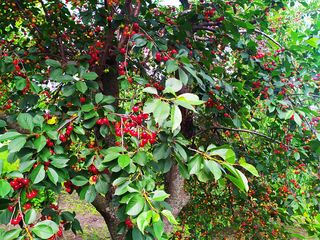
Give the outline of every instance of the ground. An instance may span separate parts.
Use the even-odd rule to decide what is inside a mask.
[[[98,212],[92,206],[92,205],[80,200],[76,194],[68,195],[70,194],[62,194],[60,206],[62,210],[75,211],[77,215],[76,216],[80,223],[83,229],[83,233],[79,235],[75,235],[70,231],[66,232],[63,239],[68,240],[107,240],[111,239],[109,235],[107,227],[104,220]]]

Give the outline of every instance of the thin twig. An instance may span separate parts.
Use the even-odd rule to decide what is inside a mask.
[[[264,134],[253,130],[243,129],[232,128],[223,126],[214,126],[210,128],[213,129],[217,129],[233,131],[238,132],[243,132],[256,135],[264,138],[270,141],[275,142],[281,144],[279,143],[283,143],[280,141],[275,139]],[[209,130],[207,129],[205,130],[203,131],[205,131]],[[286,146],[288,145],[283,144]]]

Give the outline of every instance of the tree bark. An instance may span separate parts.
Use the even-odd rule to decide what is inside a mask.
[[[189,194],[184,190],[184,183],[185,179],[181,176],[179,172],[178,165],[174,164],[166,176],[166,190],[169,195],[170,193],[170,196],[167,201],[167,202],[172,208],[172,212],[175,217],[177,217],[185,205],[189,202],[190,198]],[[171,224],[165,218],[164,222],[165,224],[165,230],[167,233],[171,233],[173,229]]]
[[[104,197],[100,195],[98,195],[92,204],[100,214],[101,214],[105,221],[108,227],[109,232],[112,239],[113,240],[124,240],[125,238],[125,234],[118,234],[117,231],[120,222],[116,215],[117,209],[116,207],[112,205],[111,196],[109,197]]]
[[[183,208],[183,207],[187,205],[190,199],[189,193],[184,190],[185,179],[180,175],[178,166],[176,163],[167,174],[165,180],[165,185],[167,193],[171,195],[170,196],[167,201],[172,208],[172,212],[175,217],[177,217]],[[182,108],[181,111],[182,115],[181,132],[187,139],[191,139],[194,137],[193,114],[188,109]],[[165,219],[165,231],[168,233],[172,232],[173,229],[171,224]],[[187,93],[190,89],[183,87],[179,93]]]
[[[102,216],[107,224],[110,235],[113,240],[125,240],[125,234],[119,234],[117,233],[120,222],[116,215],[118,208],[112,204],[112,189],[111,187],[106,196],[98,195],[92,204],[95,208]],[[117,63],[115,59],[108,59],[105,65],[109,67],[109,72],[100,74],[100,80],[102,88],[103,95],[109,95],[113,96],[118,99],[119,95],[119,85],[117,67]],[[104,139],[108,146],[114,146],[115,139],[111,134]],[[119,106],[117,100],[114,104],[115,107]]]

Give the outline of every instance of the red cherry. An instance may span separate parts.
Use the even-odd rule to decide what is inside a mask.
[[[62,227],[59,227],[59,231],[58,229],[57,235],[58,237],[62,237],[63,235],[63,231]]]
[[[121,48],[120,51],[121,54],[125,54],[126,53],[126,49],[125,48]]]
[[[177,54],[178,53],[176,49],[172,49],[174,50],[171,50],[171,54]]]
[[[11,212],[13,212],[15,208],[14,206],[10,205],[9,205],[7,209]]]
[[[109,126],[110,124],[108,118],[103,118],[102,120],[102,124],[105,125]]]
[[[96,165],[91,164],[88,169],[89,173],[90,171],[91,173],[97,175],[95,174],[99,174],[99,170],[94,166]]]
[[[132,77],[128,77],[127,80],[129,83],[132,83],[133,81]]]
[[[133,228],[133,224],[130,218],[128,218],[125,220],[125,224],[129,229]]]
[[[98,119],[96,122],[97,125],[102,125],[103,123],[103,119]]]
[[[91,179],[92,179],[93,182],[96,182],[98,178],[97,175],[93,175]]]
[[[25,211],[31,208],[31,204],[30,203],[26,203],[23,207]]]
[[[80,99],[79,99],[81,103],[85,103],[86,102],[86,98],[84,97],[80,97]]]
[[[140,27],[139,28],[139,24],[135,22],[134,24],[133,22],[133,29],[136,31],[138,31]]]
[[[155,57],[156,61],[160,62],[162,60],[162,56],[160,52],[157,52],[155,55]]]
[[[21,181],[22,184],[26,186],[29,184],[30,180],[25,178],[24,177]]]
[[[73,126],[72,125],[68,125],[67,128],[67,130],[72,131],[73,130]]]
[[[139,111],[139,107],[138,106],[134,106],[132,109],[133,112],[138,112]]]
[[[64,143],[65,141],[66,143],[67,139],[65,135],[60,135],[59,137],[60,141]]]
[[[20,220],[16,218],[15,218],[11,220],[11,224],[14,225],[16,225],[20,223],[21,219]]]

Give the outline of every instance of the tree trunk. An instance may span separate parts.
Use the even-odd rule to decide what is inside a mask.
[[[183,207],[187,205],[190,199],[189,193],[184,190],[185,179],[180,175],[178,165],[175,164],[167,174],[165,180],[165,185],[167,193],[171,195],[170,196],[167,201],[172,208],[172,212],[175,217],[177,217],[183,208]],[[184,108],[180,110],[182,114],[181,133],[188,139],[192,139],[194,135],[193,114],[187,109]],[[171,224],[165,219],[165,231],[168,233],[172,232],[173,229]],[[184,93],[188,92],[188,90],[185,86],[179,93]]]
[[[180,175],[179,170],[177,165],[175,164],[167,174],[166,177],[166,190],[169,195],[170,193],[170,196],[167,201],[167,202],[172,208],[172,212],[175,217],[177,217],[184,206],[189,202],[190,198],[189,194],[184,190],[184,183],[185,179]],[[167,233],[171,233],[173,229],[171,224],[166,219],[164,220],[165,226],[165,230]]]
[[[169,203],[172,208],[172,212],[175,217],[177,217],[184,206],[189,202],[190,196],[184,189],[184,183],[185,179],[181,176],[177,165],[175,163],[165,177],[165,182],[166,190],[170,195],[167,202]],[[110,192],[104,197],[99,194],[92,204],[103,217],[108,227],[112,240],[121,240],[125,239],[125,234],[117,234],[118,227],[120,222],[116,215],[118,208],[112,205],[112,195]],[[118,77],[116,61],[111,60],[107,63],[109,67],[109,72],[101,75],[100,79],[104,95],[111,95],[117,98],[119,97],[119,83],[117,77]],[[181,109],[183,120],[181,126],[181,132],[186,138],[190,139],[194,136],[193,125],[193,116],[191,112],[186,109]],[[165,231],[168,233],[172,232],[172,226],[165,218]],[[114,143],[114,138],[111,136],[107,136],[105,139],[111,147]],[[182,91],[187,91],[187,89],[183,89]],[[114,106],[117,106],[117,101]]]
[[[108,227],[109,232],[112,239],[113,240],[124,240],[126,235],[122,234],[117,234],[118,227],[120,223],[120,222],[116,215],[117,209],[115,206],[112,206],[111,197],[104,197],[100,195],[98,195],[92,204],[100,214],[101,214],[105,221]]]
[[[118,234],[117,232],[120,222],[116,215],[118,208],[112,204],[112,189],[111,187],[106,196],[98,195],[92,204],[96,209],[102,216],[107,224],[110,235],[113,240],[125,240],[125,234]],[[115,60],[116,59],[112,59],[107,61],[106,66],[107,64],[109,68],[109,72],[101,74],[100,79],[103,95],[109,95],[116,97],[114,98],[119,98],[119,86],[117,68],[117,64]],[[115,138],[110,134],[109,136],[106,136],[105,140],[108,146],[114,146]],[[115,107],[117,107],[118,103],[117,100],[114,104]]]

